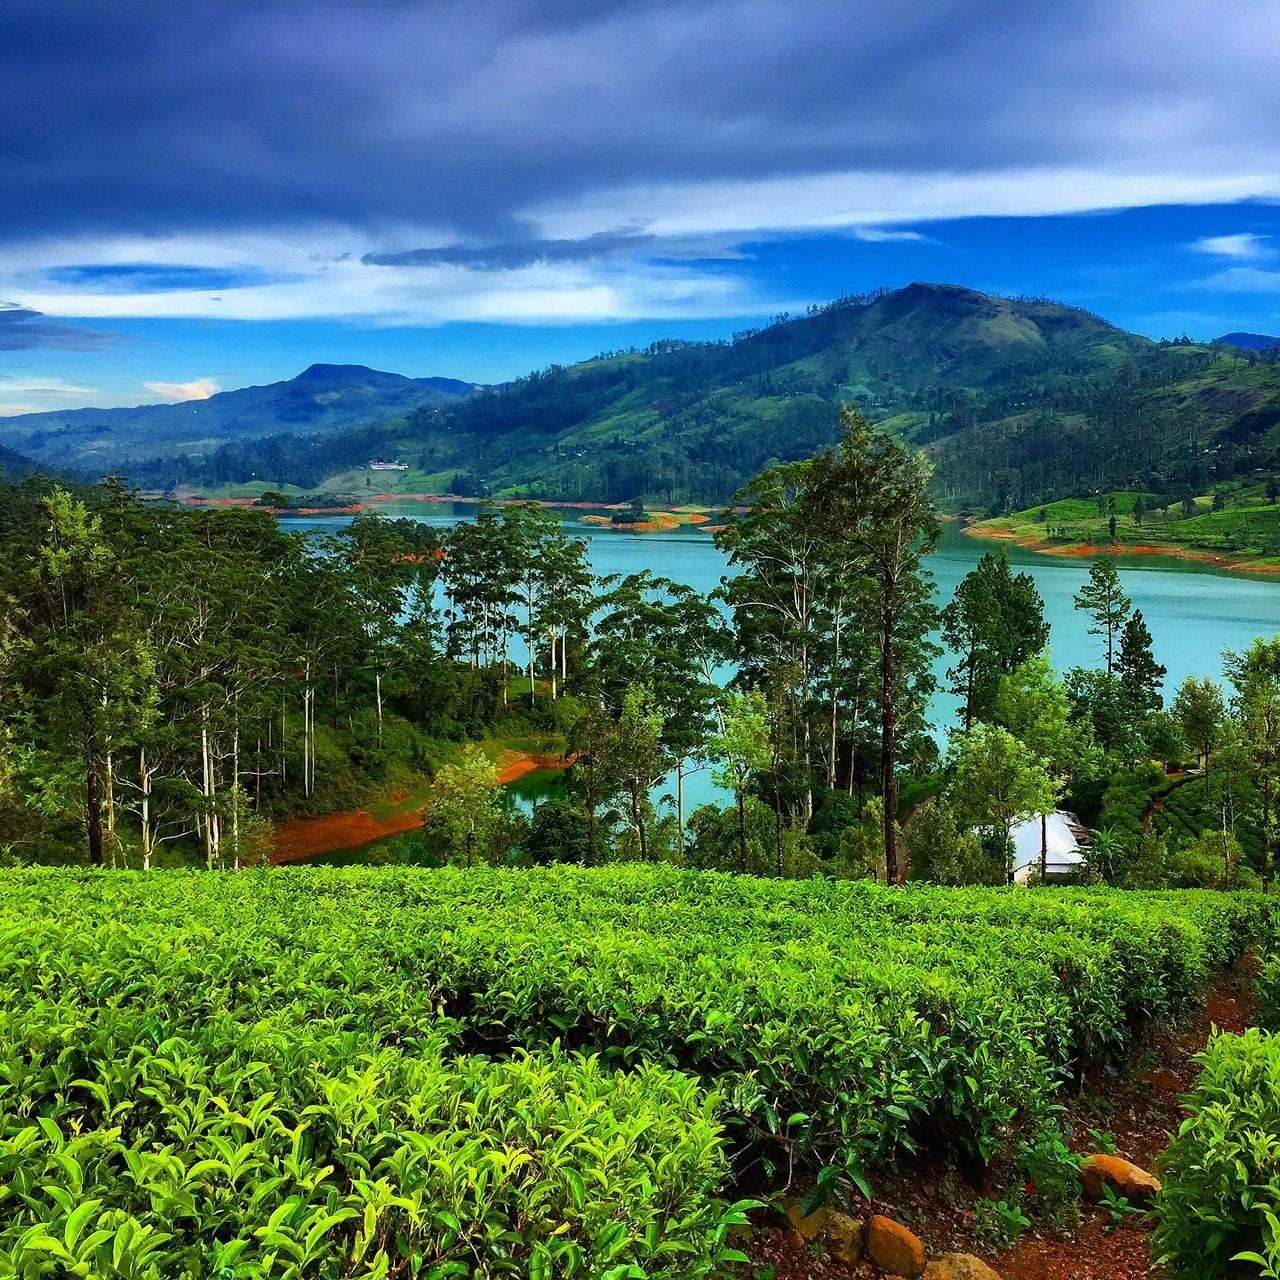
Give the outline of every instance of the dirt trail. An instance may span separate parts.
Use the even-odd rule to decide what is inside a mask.
[[[1194,1058],[1206,1045],[1211,1028],[1240,1033],[1251,1023],[1251,995],[1243,974],[1224,975],[1208,993],[1201,1008],[1178,1027],[1158,1030],[1134,1051],[1126,1069],[1088,1081],[1080,1096],[1068,1100],[1066,1121],[1072,1149],[1082,1154],[1098,1148],[1090,1130],[1111,1133],[1119,1155],[1149,1170],[1184,1118],[1181,1101],[1199,1073]],[[954,1249],[979,1253],[1003,1280],[1155,1280],[1163,1274],[1150,1263],[1150,1222],[1130,1217],[1116,1227],[1105,1209],[1086,1204],[1082,1224],[1070,1240],[1030,1232],[1014,1248],[993,1256],[968,1245],[974,1194],[953,1172],[925,1167],[904,1174],[895,1188],[885,1187],[872,1209],[906,1223],[925,1241],[933,1257]],[[872,1280],[883,1275],[866,1262],[852,1271],[820,1259],[778,1227],[768,1227],[755,1233],[748,1248],[754,1264],[771,1266],[776,1280],[847,1280],[851,1276]]]
[[[320,855],[358,848],[379,839],[415,829],[421,820],[426,805],[411,803],[412,793],[403,793],[382,804],[306,818],[290,819],[276,824],[271,862],[275,865],[300,863]],[[569,760],[506,750],[499,759],[497,779],[501,785],[507,785],[535,770],[560,770],[568,767]]]

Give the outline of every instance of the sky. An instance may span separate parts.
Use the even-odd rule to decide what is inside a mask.
[[[358,363],[409,374],[489,382],[662,337],[715,338],[841,294],[925,280],[1066,300],[1151,337],[1280,331],[1280,0],[1223,6],[1188,0],[1020,0],[1020,4],[885,0],[302,0],[4,0],[0,12],[0,414],[178,400],[292,376],[313,362]]]

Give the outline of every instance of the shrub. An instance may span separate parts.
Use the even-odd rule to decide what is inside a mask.
[[[1256,984],[1255,1001],[1255,1019],[1258,1025],[1269,1031],[1280,1032],[1280,954],[1270,956],[1263,961]]]
[[[1174,1277],[1198,1280],[1246,1275],[1274,1277],[1280,1273],[1280,1039],[1254,1028],[1241,1035],[1216,1035],[1200,1058],[1202,1072],[1188,1100],[1190,1114],[1163,1160],[1163,1189],[1155,1204],[1159,1220],[1154,1250]]]
[[[0,879],[0,1012],[49,998],[71,1002],[80,1025],[102,1010],[132,1009],[153,1018],[141,1039],[159,1044],[223,1015],[229,1041],[264,1023],[292,1042],[323,1029],[348,1037],[349,1055],[373,1054],[439,1036],[448,1053],[554,1052],[557,1044],[593,1053],[609,1066],[652,1064],[694,1075],[721,1096],[740,1162],[761,1164],[766,1177],[800,1163],[837,1162],[855,1178],[924,1142],[962,1147],[986,1160],[1041,1130],[1064,1079],[1090,1061],[1123,1049],[1144,1017],[1165,1015],[1196,994],[1209,975],[1270,929],[1270,902],[1249,895],[895,888],[863,882],[776,881],[639,866],[560,868],[528,871],[301,868],[243,875],[15,872]],[[22,1060],[58,1051],[57,1018],[26,1021],[12,1044]],[[58,1079],[95,1078],[83,1063]]]

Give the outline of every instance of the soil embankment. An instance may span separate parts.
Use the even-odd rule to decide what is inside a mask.
[[[392,797],[384,803],[312,817],[288,819],[275,825],[272,865],[301,863],[321,855],[355,849],[383,838],[413,830],[420,824],[426,801],[419,792]],[[569,760],[506,750],[498,761],[498,783],[507,785],[531,772],[539,770],[559,770],[569,767]]]

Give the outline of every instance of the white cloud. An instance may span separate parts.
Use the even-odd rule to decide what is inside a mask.
[[[205,377],[186,382],[166,382],[148,381],[144,385],[149,392],[164,399],[178,401],[206,399],[220,390],[220,384],[213,378]]]
[[[1250,293],[1280,292],[1280,271],[1263,269],[1254,267],[1231,267],[1196,283],[1205,288]]]
[[[927,237],[918,232],[907,230],[899,230],[880,228],[860,227],[853,230],[853,237],[859,240],[870,243],[920,242],[927,241]]]
[[[1257,259],[1271,256],[1274,252],[1269,242],[1272,237],[1250,233],[1241,233],[1216,236],[1203,237],[1193,242],[1193,248],[1203,253],[1235,259]]]
[[[0,417],[16,416],[41,411],[41,406],[32,403],[0,402]]]
[[[548,203],[528,211],[541,236],[569,239],[628,222],[656,236],[712,235],[733,232],[871,229],[971,217],[1067,215],[1163,204],[1222,204],[1251,198],[1280,197],[1280,171],[1250,175],[1110,172],[1090,169],[1037,167],[973,173],[864,171],[832,172],[755,180],[706,181],[625,186],[567,201]]]
[[[0,375],[0,390],[6,394],[17,394],[46,397],[71,398],[97,395],[97,389],[93,387],[69,383],[57,378],[23,378],[7,375]],[[10,413],[36,411],[28,407],[21,409],[11,409]]]

